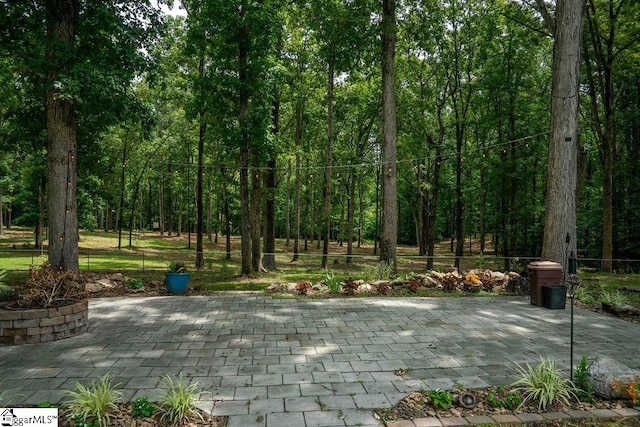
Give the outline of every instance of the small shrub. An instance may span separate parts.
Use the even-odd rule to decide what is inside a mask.
[[[139,289],[143,288],[143,283],[141,280],[133,278],[127,278],[124,282],[125,287],[129,289]]]
[[[184,262],[174,261],[169,264],[169,271],[173,273],[186,273],[188,270],[186,265]]]
[[[196,406],[197,388],[197,382],[185,387],[183,380],[182,372],[175,383],[168,375],[164,377],[162,382],[165,389],[158,408],[161,415],[160,419],[167,422],[171,425],[177,425],[187,418],[195,416],[203,419]]]
[[[334,294],[340,292],[341,284],[341,279],[333,274],[327,273],[325,278],[324,283],[327,287],[329,292]]]
[[[588,289],[582,286],[578,286],[574,288],[574,296],[584,303],[589,305],[595,303],[595,299]]]
[[[0,301],[9,300],[14,293],[14,289],[4,283],[4,280],[7,274],[7,271],[3,269],[0,269]]]
[[[131,414],[133,418],[140,417],[145,418],[151,416],[155,410],[155,405],[149,401],[148,396],[140,396],[133,402],[132,407],[132,412]]]
[[[116,401],[122,397],[122,393],[114,388],[118,385],[113,385],[108,373],[96,381],[90,387],[86,387],[77,381],[75,390],[66,393],[71,398],[68,404],[68,411],[71,416],[76,422],[76,426],[80,420],[83,424],[93,423],[95,425],[108,425],[110,418],[110,411],[117,409]]]
[[[575,388],[569,380],[562,377],[558,371],[555,362],[550,359],[541,357],[541,361],[537,366],[533,367],[527,364],[526,369],[516,364],[517,370],[521,373],[521,378],[514,382],[511,386],[517,386],[514,391],[521,392],[524,396],[521,406],[533,401],[537,401],[539,411],[545,411],[550,407],[556,404],[561,403],[568,406],[573,399],[577,399],[574,393]]]
[[[513,390],[509,387],[501,386],[489,391],[486,397],[487,402],[491,404],[493,407],[500,408],[504,408],[510,410],[514,410],[519,407],[522,403],[523,399],[522,395],[518,392]]]
[[[606,304],[612,305],[617,304],[628,304],[628,298],[617,290],[603,290],[600,294],[598,299],[601,303]]]
[[[395,279],[395,265],[391,262],[383,262],[378,263],[376,271],[376,278],[379,280],[390,280]]]
[[[589,377],[587,357],[583,355],[579,364],[574,370],[574,374],[573,376],[576,389],[575,394],[578,399],[583,402],[595,402],[595,388],[593,383]]]
[[[430,399],[433,406],[440,409],[446,410],[450,408],[453,402],[453,396],[450,392],[437,389],[428,392],[427,395]]]

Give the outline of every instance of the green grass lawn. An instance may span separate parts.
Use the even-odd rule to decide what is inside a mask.
[[[218,242],[210,242],[205,238],[204,246],[205,258],[205,270],[192,272],[192,286],[210,290],[260,290],[274,282],[285,283],[303,281],[317,282],[325,278],[328,272],[340,278],[354,277],[359,279],[374,280],[381,274],[378,270],[378,255],[373,253],[373,245],[364,243],[361,248],[355,248],[351,264],[346,262],[346,245],[340,246],[331,241],[328,270],[320,270],[322,251],[315,242],[310,242],[307,252],[301,250],[298,261],[291,262],[293,242],[288,247],[283,239],[277,241],[276,257],[277,271],[258,274],[251,278],[239,278],[240,264],[239,239],[233,236],[231,259],[226,259],[225,242],[222,236]],[[193,266],[195,258],[195,234],[191,234],[191,249],[189,245],[188,235],[184,233],[180,236],[161,236],[156,232],[136,232],[132,237],[132,246],[128,247],[128,234],[123,233],[121,242],[122,248],[118,250],[118,236],[116,232],[97,231],[93,232],[81,231],[79,246],[79,264],[82,271],[112,272],[116,271],[145,280],[163,280],[163,275],[171,261],[181,261]],[[47,260],[47,253],[34,249],[32,229],[13,228],[0,235],[0,269],[9,270],[8,281],[24,278],[30,266],[39,266]],[[640,286],[640,275],[580,272],[580,280],[603,289],[616,289],[632,286]],[[398,269],[400,277],[425,271],[426,259],[417,256],[417,247],[398,246]],[[464,258],[463,269],[468,270],[475,268],[501,270],[502,260],[473,252]],[[444,243],[438,246],[436,269],[444,269],[453,265],[453,257],[448,251],[450,246]],[[521,271],[526,266],[518,266]]]

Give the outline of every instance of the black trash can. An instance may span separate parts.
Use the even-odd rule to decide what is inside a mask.
[[[550,309],[565,309],[566,296],[567,290],[566,286],[558,285],[552,285],[550,286],[543,286],[542,289],[543,295],[544,307]]]

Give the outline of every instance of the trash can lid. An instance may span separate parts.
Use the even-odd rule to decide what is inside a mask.
[[[562,270],[562,265],[556,262],[546,261],[536,261],[528,264],[528,268],[530,269],[537,270]]]

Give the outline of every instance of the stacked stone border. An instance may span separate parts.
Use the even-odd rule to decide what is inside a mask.
[[[11,310],[0,306],[0,344],[6,344],[13,345],[33,343],[48,342],[75,336],[84,333],[88,327],[88,300],[84,299],[69,305],[56,308],[30,309],[24,310]]]

